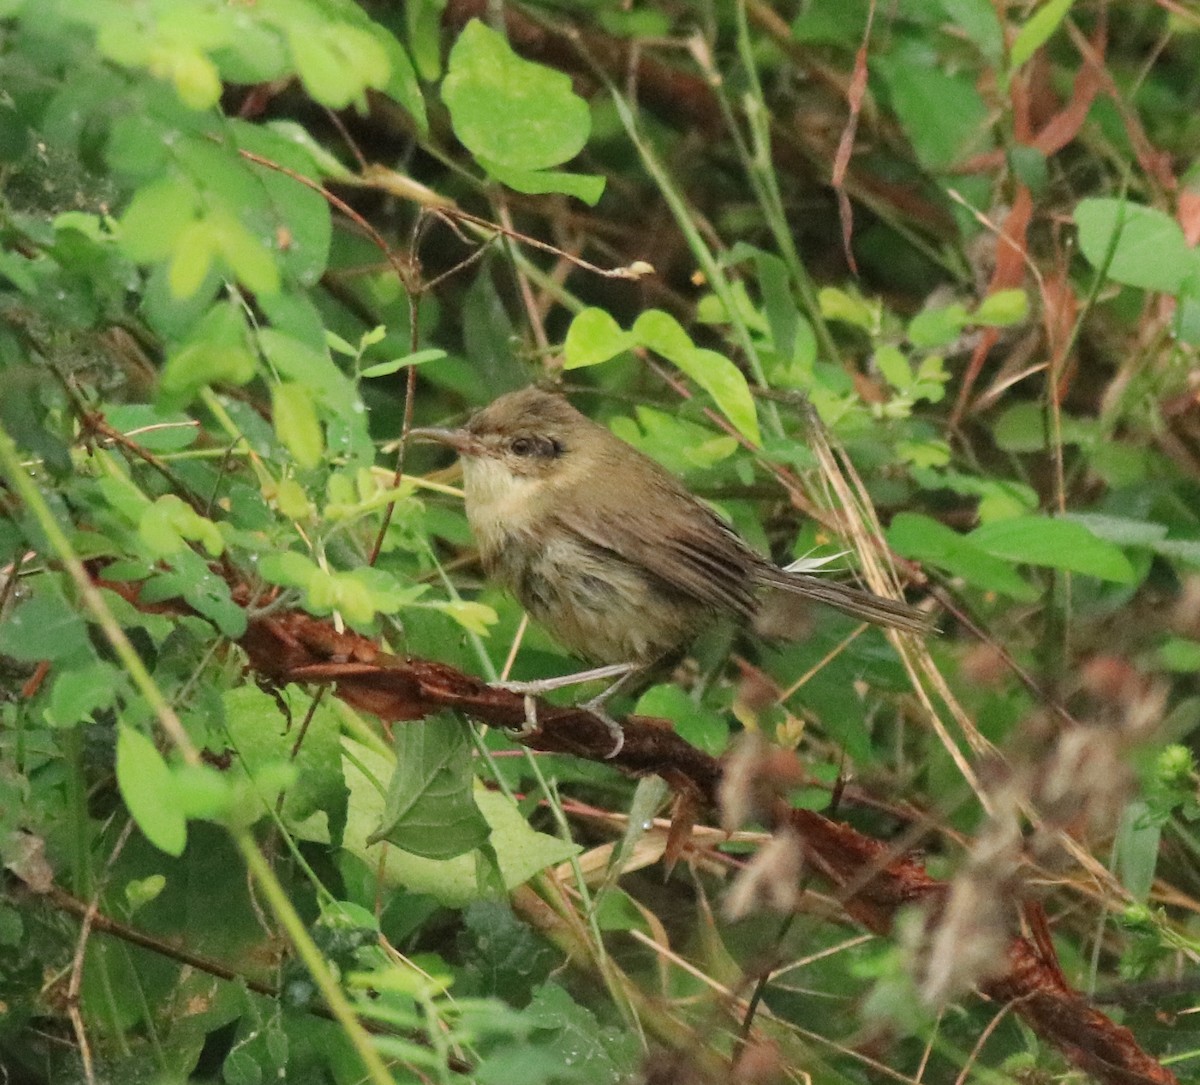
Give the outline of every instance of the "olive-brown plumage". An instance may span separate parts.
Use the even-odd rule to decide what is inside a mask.
[[[568,650],[591,663],[650,665],[680,652],[704,629],[725,614],[747,624],[754,619],[767,593],[782,592],[824,603],[872,623],[920,632],[929,630],[925,616],[908,605],[812,575],[782,570],[750,548],[723,520],[662,467],[572,407],[563,397],[532,388],[500,396],[459,430],[415,430],[412,435],[452,445],[462,458],[466,512],[487,574],[509,587],[530,615],[546,626]]]

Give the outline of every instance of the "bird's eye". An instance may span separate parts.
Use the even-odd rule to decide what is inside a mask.
[[[537,443],[533,438],[527,437],[518,437],[512,441],[511,446],[513,453],[519,456],[529,456],[534,455],[537,451]]]

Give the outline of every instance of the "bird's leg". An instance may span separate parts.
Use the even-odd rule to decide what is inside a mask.
[[[492,687],[524,695],[525,721],[522,733],[527,734],[538,729],[535,697],[554,690],[601,679],[617,678],[609,687],[580,707],[601,719],[614,736],[615,746],[606,758],[616,757],[625,743],[621,726],[602,709],[605,702],[627,685],[631,677],[640,674],[642,668],[633,662],[604,666],[564,676],[523,682],[493,682]]]
[[[602,679],[615,678],[622,680],[637,669],[638,665],[634,663],[621,663],[591,669],[566,675],[529,681],[506,681],[490,683],[493,688],[533,696],[538,696],[551,691]],[[606,690],[602,697],[607,698],[610,691]],[[620,685],[618,680],[610,690]]]

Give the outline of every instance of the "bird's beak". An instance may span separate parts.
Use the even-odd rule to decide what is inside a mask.
[[[443,444],[452,448],[461,455],[468,456],[481,454],[482,445],[476,436],[465,429],[423,428],[412,428],[408,435],[410,440]]]

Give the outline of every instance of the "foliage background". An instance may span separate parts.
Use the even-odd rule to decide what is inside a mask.
[[[1200,214],[1194,156],[1200,141],[1200,17],[1178,4],[929,2],[396,4],[323,0],[0,0],[0,161],[3,165],[0,271],[0,568],[0,1059],[9,1080],[437,1081],[952,1080],[965,1071],[1061,1077],[1069,1064],[1012,1016],[970,993],[1000,954],[1019,899],[1040,902],[1066,978],[1131,1027],[1143,1047],[1195,1080],[1200,626]],[[777,867],[744,915],[729,915],[729,883],[745,888],[768,834],[698,830],[686,849],[661,780],[631,780],[601,760],[534,755],[450,716],[384,729],[312,685],[259,690],[236,643],[275,588],[285,605],[485,678],[561,675],[574,664],[478,573],[451,468],[431,450],[395,448],[405,423],[445,423],[532,379],[564,383],[579,406],[679,474],[774,559],[837,554],[882,591],[893,567],[938,616],[943,633],[922,647],[820,612],[800,644],[705,640],[680,682],[649,690],[638,706],[712,754],[746,731],[798,752],[779,785],[978,895],[960,922],[908,916],[889,939],[862,935],[818,882]]]

